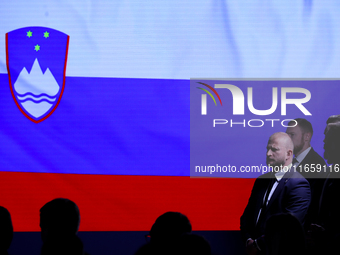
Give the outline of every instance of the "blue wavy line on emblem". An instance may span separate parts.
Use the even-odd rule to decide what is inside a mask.
[[[46,100],[54,102],[56,99],[56,97],[52,98],[51,98],[44,96],[40,96],[36,97],[29,95],[22,97],[18,96],[17,98],[20,102],[21,101],[28,99],[37,100],[35,101],[42,99],[46,99]]]
[[[55,103],[52,101],[52,102],[46,99],[36,100],[35,100],[31,98],[29,98],[22,100],[17,100],[21,103],[28,101],[31,101],[35,103],[47,102],[51,104]]]
[[[19,98],[20,95],[20,97],[24,97],[29,95],[34,97],[38,97],[45,96],[52,99],[56,97],[57,96],[51,96],[45,93],[44,93],[37,95],[34,94],[30,92],[28,92],[24,94],[20,94],[16,92],[16,94]]]

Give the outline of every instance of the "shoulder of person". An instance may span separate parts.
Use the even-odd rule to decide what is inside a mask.
[[[304,177],[298,172],[293,170],[292,169],[289,173],[288,171],[285,177],[286,180],[290,180],[290,183],[295,183],[293,184],[300,183],[304,183],[308,184],[309,187],[309,183],[308,180]]]
[[[261,180],[264,179],[270,179],[272,175],[272,172],[268,172],[268,173],[263,174],[258,177],[257,179]]]

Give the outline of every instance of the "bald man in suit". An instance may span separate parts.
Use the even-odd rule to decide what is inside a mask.
[[[248,202],[240,221],[240,230],[246,244],[246,250],[248,254],[265,254],[265,246],[264,233],[266,221],[273,215],[281,213],[291,213],[303,224],[310,204],[311,194],[309,183],[300,173],[296,172],[291,168],[292,164],[294,146],[290,137],[286,133],[280,132],[272,135],[269,139],[267,146],[266,162],[268,166],[273,168],[274,171],[260,176],[256,179]]]

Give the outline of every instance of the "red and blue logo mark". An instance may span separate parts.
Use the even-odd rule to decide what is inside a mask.
[[[25,27],[6,33],[6,60],[10,87],[13,98],[18,108],[27,118],[36,123],[38,123],[48,118],[55,110],[59,104],[64,91],[67,57],[68,53],[69,37],[68,35],[59,31],[45,27]]]

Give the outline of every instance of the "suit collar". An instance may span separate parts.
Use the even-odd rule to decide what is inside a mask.
[[[280,179],[279,181],[278,179],[278,184],[270,199],[266,208],[266,211],[276,199],[279,195],[287,183],[294,173],[294,172],[291,167]]]
[[[280,181],[279,181],[277,186],[269,201],[268,202],[268,206],[267,204],[266,210],[268,210],[271,206],[272,204],[277,198],[281,192],[286,183],[287,182],[283,179]]]
[[[298,165],[299,164],[303,161],[310,151],[311,151],[312,147],[311,146],[309,147],[296,157],[296,160],[298,161]]]
[[[292,166],[292,164],[289,165],[285,167],[283,167],[283,169],[281,171],[277,172],[274,174],[277,181],[279,182],[287,172],[289,172]]]

